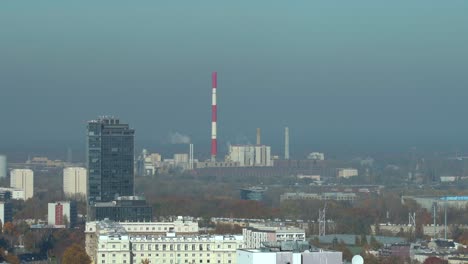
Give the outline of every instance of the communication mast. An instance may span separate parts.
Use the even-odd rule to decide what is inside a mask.
[[[326,209],[327,205],[326,202],[323,209],[319,209],[319,216],[318,220],[319,226],[319,237],[327,235],[326,234]]]

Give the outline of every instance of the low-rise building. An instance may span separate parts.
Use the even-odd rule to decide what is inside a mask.
[[[243,234],[245,241],[246,248],[257,249],[261,247],[263,242],[277,242],[300,241],[305,241],[305,230],[294,227],[286,226],[269,226],[254,224],[250,224],[249,227],[243,228]]]
[[[341,168],[337,169],[337,177],[340,178],[348,178],[358,176],[358,170],[353,168]]]
[[[302,243],[271,243],[266,245],[260,249],[241,249],[237,250],[237,264],[274,264],[278,263],[301,264],[314,264],[318,263],[337,264],[342,264],[343,262],[341,252],[327,251],[316,249],[311,249],[307,242]]]
[[[25,200],[25,194],[24,190],[20,189],[12,188],[0,188],[0,200],[2,200],[2,201],[11,199],[18,200]]]
[[[280,202],[282,202],[286,200],[324,200],[345,201],[354,201],[357,199],[357,195],[355,193],[337,192],[327,192],[319,194],[317,193],[309,193],[298,192],[294,193],[285,193],[281,195],[280,196]]]
[[[158,235],[148,234],[144,235],[130,234],[126,231],[122,223],[118,223],[106,220],[97,223],[93,236],[86,236],[86,251],[94,263],[106,264],[107,263],[142,263],[142,261],[147,260],[151,263],[208,263],[231,264],[236,263],[236,250],[243,247],[243,237],[239,235],[178,235],[174,232]],[[88,228],[85,232],[89,233]]]

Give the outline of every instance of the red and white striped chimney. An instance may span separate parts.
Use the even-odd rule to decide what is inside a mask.
[[[217,151],[217,106],[216,97],[217,77],[217,72],[212,72],[212,118],[211,139],[211,161],[214,162],[216,161]]]

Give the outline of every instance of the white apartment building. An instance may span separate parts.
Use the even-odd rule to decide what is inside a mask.
[[[294,227],[284,226],[268,226],[256,224],[250,224],[249,227],[243,228],[243,235],[245,242],[245,247],[251,249],[259,249],[262,245],[263,242],[277,242],[300,241],[305,241],[305,230]]]
[[[340,178],[348,178],[356,176],[358,176],[358,170],[353,168],[340,168],[338,169],[337,170],[337,177]]]
[[[33,197],[34,193],[34,174],[32,170],[28,169],[15,169],[10,172],[10,187],[20,189],[24,191],[24,200],[26,200]]]
[[[76,198],[80,197],[85,199],[87,191],[87,169],[80,167],[67,167],[69,168],[64,168],[63,173],[63,188],[64,194],[68,197]]]
[[[93,227],[87,225],[86,232],[86,250],[94,263],[104,264],[109,263],[140,263],[144,260],[148,260],[150,263],[173,264],[185,263],[190,264],[194,263],[219,264],[232,264],[236,263],[236,250],[243,247],[243,237],[240,235],[178,235],[174,232],[169,232],[165,234],[129,234],[121,223],[117,223],[109,221],[101,221],[94,225],[97,230],[88,230]]]

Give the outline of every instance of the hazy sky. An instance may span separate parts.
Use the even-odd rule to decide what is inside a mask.
[[[61,144],[84,141],[85,122],[103,114],[116,115],[135,128],[139,142],[164,142],[172,131],[190,135],[194,141],[208,146],[210,134],[211,71],[218,70],[219,136],[221,143],[255,141],[255,127],[262,127],[264,142],[282,149],[282,135],[285,124],[290,127],[293,144],[304,144],[314,150],[315,146],[338,145],[382,145],[400,142],[407,144],[441,144],[468,141],[467,99],[468,93],[468,0],[434,1],[430,0],[302,1],[209,1],[163,1],[0,1],[0,146],[30,145],[55,140]]]

